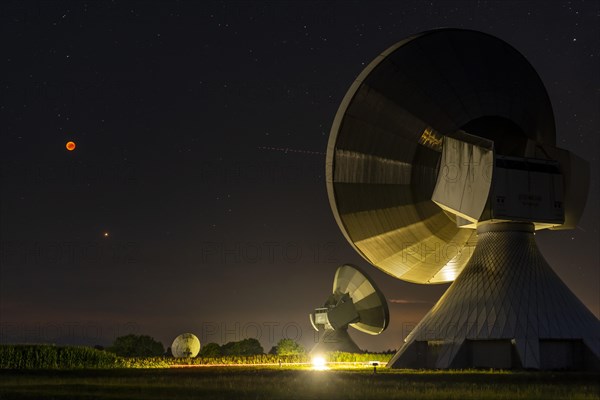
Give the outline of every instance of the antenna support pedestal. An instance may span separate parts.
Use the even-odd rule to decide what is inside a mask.
[[[565,285],[544,259],[536,244],[531,223],[506,222],[481,224],[478,228],[478,244],[464,270],[430,311],[408,336],[403,346],[387,366],[397,368],[485,368],[508,369],[513,368],[536,369],[577,369],[600,370],[600,342],[598,338],[600,322]]]

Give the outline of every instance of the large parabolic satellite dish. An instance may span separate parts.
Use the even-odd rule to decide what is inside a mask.
[[[476,31],[443,28],[410,37],[390,47],[367,66],[350,87],[337,112],[328,143],[326,169],[327,190],[334,217],[349,243],[371,264],[397,278],[420,284],[455,282],[411,334],[389,365],[399,367],[600,368],[600,322],[553,273],[536,247],[532,232],[541,229],[574,229],[584,208],[590,173],[586,162],[568,151],[557,148],[552,107],[543,84],[535,70],[519,52],[498,38]]]

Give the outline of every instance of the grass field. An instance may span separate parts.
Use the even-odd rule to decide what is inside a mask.
[[[28,371],[0,370],[0,399],[352,399],[600,399],[600,374],[570,373],[497,372],[475,371],[453,372],[390,370],[379,368],[377,374],[373,374],[371,368],[334,369],[325,371],[314,371],[307,367],[225,367],[220,366],[159,369],[49,370]]]

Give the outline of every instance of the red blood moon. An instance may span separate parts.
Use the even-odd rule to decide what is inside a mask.
[[[76,147],[76,146],[75,142],[71,141],[68,141],[66,144],[66,149],[69,151],[73,151]]]

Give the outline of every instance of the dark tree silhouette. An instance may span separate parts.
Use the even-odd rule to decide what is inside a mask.
[[[216,343],[211,342],[201,347],[199,354],[200,357],[219,357],[223,355],[222,352],[221,346],[220,346]]]
[[[109,351],[124,357],[149,357],[162,356],[165,351],[162,344],[151,337],[146,335],[139,335],[132,334],[123,336],[116,338],[112,346],[107,349]]]
[[[291,339],[287,338],[288,339],[281,339],[278,343],[276,347],[276,355],[297,355],[305,353],[305,349],[299,344],[295,341]]]
[[[222,353],[224,355],[247,356],[263,354],[264,350],[260,343],[257,339],[253,338],[249,338],[236,342],[229,342],[221,347]]]

